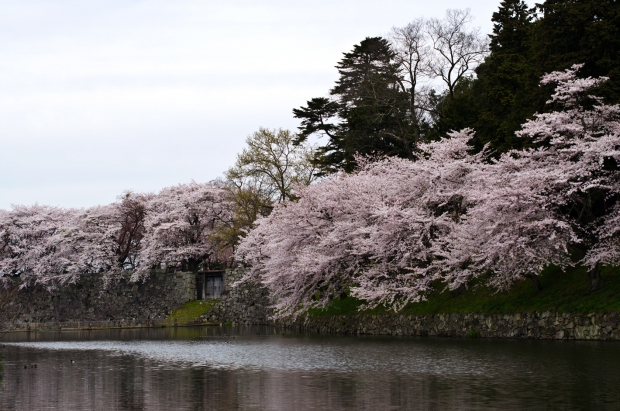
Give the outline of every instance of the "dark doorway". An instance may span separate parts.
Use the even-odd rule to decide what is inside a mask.
[[[220,299],[224,291],[225,285],[224,279],[225,275],[225,271],[217,270],[207,271],[197,273],[196,285],[197,291],[197,299],[201,300],[212,299]]]
[[[197,300],[201,300],[205,299],[204,290],[204,281],[205,277],[199,273],[196,277]]]

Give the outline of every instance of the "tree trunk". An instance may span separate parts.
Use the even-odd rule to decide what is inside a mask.
[[[590,286],[587,292],[588,293],[599,290],[600,289],[602,284],[599,264],[597,263],[592,269],[588,271],[588,275],[590,280]]]
[[[537,296],[542,289],[542,288],[541,284],[537,275],[532,273],[528,273],[530,274],[524,274],[524,277],[531,279],[535,288],[535,293]]]

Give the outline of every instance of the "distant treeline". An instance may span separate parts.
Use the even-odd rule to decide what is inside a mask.
[[[356,166],[355,154],[375,154],[413,158],[417,145],[445,136],[449,131],[471,128],[477,132],[470,144],[479,150],[488,142],[498,152],[531,146],[531,140],[516,137],[515,132],[535,113],[553,111],[557,106],[545,105],[553,90],[551,85],[540,86],[542,74],[567,69],[578,62],[584,64],[578,76],[610,77],[596,92],[608,104],[620,103],[620,4],[613,0],[549,0],[531,9],[520,0],[505,0],[493,16],[493,31],[488,37],[469,27],[472,18],[466,10],[448,10],[444,19],[416,19],[404,27],[394,28],[387,38],[371,37],[354,46],[337,65],[340,77],[327,96],[309,100],[306,106],[292,110],[302,122],[298,142],[313,134],[325,136],[328,140],[319,146],[314,161],[324,174],[342,169],[350,173]]]

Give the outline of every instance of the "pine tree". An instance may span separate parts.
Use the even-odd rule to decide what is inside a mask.
[[[494,25],[493,32],[490,36],[490,54],[476,70],[477,79],[461,81],[459,93],[439,99],[436,108],[436,122],[429,135],[440,136],[452,129],[471,127],[476,130],[475,145],[479,149],[487,142],[500,152],[531,145],[529,140],[515,138],[514,133],[526,119],[531,118],[537,112],[544,112],[554,108],[545,105],[552,92],[551,86],[538,86],[539,79],[546,73],[566,69],[577,63],[586,63],[578,75],[582,77],[595,77],[606,76],[611,78],[596,91],[609,104],[620,103],[620,3],[615,0],[548,0],[531,10],[522,0],[504,0],[492,18]]]
[[[379,37],[372,37],[364,40],[350,52],[344,53],[344,57],[337,66],[340,77],[335,86],[330,92],[330,98],[315,98],[307,102],[306,106],[293,110],[294,116],[302,120],[298,142],[304,141],[313,133],[320,133],[328,137],[328,142],[319,148],[314,161],[325,174],[341,169],[350,172],[356,167],[355,154],[368,155],[373,154],[406,157],[411,157],[413,152],[413,132],[407,112],[407,95],[399,85],[399,69],[388,41]]]

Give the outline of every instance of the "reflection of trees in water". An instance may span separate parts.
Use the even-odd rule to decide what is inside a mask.
[[[370,409],[458,410],[509,409],[544,409],[551,404],[561,409],[605,409],[605,404],[618,404],[620,395],[614,387],[620,375],[604,363],[617,363],[618,355],[601,345],[536,344],[528,349],[525,344],[487,343],[476,348],[487,353],[486,359],[496,362],[496,366],[459,373],[441,364],[456,361],[451,350],[444,350],[434,361],[440,363],[432,372],[396,372],[377,363],[371,370],[343,369],[295,371],[265,368],[257,369],[221,370],[184,364],[162,363],[136,356],[104,351],[53,351],[8,347],[5,373],[11,377],[4,379],[0,396],[0,409],[40,409],[45,408],[68,409],[167,410],[172,409],[213,410],[252,409],[271,410],[316,409],[345,410]],[[23,364],[38,363],[38,369],[23,369]],[[405,362],[408,352],[392,353]],[[360,347],[359,356],[373,347]],[[289,358],[282,358],[282,363],[291,366]],[[499,358],[488,353],[501,351]],[[469,366],[476,367],[477,362],[472,360]],[[467,346],[470,354],[476,347]],[[534,373],[525,376],[527,369]]]

